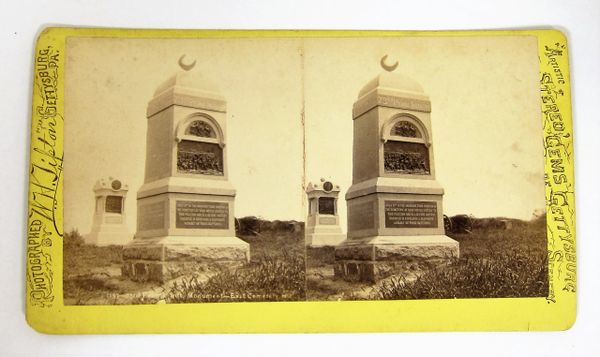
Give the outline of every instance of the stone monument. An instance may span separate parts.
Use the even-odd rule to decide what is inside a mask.
[[[228,180],[226,133],[226,101],[215,86],[192,69],[196,63],[183,64],[184,55],[178,61],[182,70],[167,80],[157,88],[147,107],[147,129],[145,175],[144,183],[137,193],[137,232],[134,239],[123,251],[123,275],[139,281],[163,281],[183,275],[199,272],[206,273],[215,269],[239,266],[249,261],[249,245],[235,236],[234,213],[234,200],[236,192]]]
[[[353,182],[346,195],[348,218],[348,239],[335,249],[335,276],[349,280],[375,281],[388,275],[408,262],[455,258],[459,257],[459,243],[444,235],[443,210],[442,201],[444,190],[436,180],[432,142],[431,111],[431,102],[421,86],[412,79],[392,72],[398,65],[386,65],[386,55],[380,62],[385,71],[365,85],[359,93],[353,107]]]
[[[128,243],[132,239],[132,235],[128,230],[126,223],[125,206],[125,201],[128,190],[128,186],[123,184],[120,180],[110,177],[107,179],[102,179],[97,181],[93,188],[95,196],[95,209],[91,231],[84,239],[86,243],[99,246],[116,245],[123,245]]]
[[[322,179],[317,183],[309,183],[306,189],[309,209],[306,220],[305,239],[305,244],[311,247],[334,246],[339,244],[346,238],[339,225],[339,219],[337,207],[337,201],[340,190],[339,186],[334,184],[330,181]]]

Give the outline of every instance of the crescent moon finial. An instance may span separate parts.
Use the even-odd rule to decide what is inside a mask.
[[[186,55],[184,53],[179,59],[178,63],[181,68],[186,71],[190,71],[195,65],[196,64],[196,60],[189,64],[185,64],[183,61]]]
[[[380,64],[383,69],[389,72],[391,72],[395,70],[398,66],[398,61],[391,65],[388,65],[386,62],[388,56],[386,53],[381,59]]]

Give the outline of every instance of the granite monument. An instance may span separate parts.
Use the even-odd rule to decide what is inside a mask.
[[[181,70],[158,87],[147,106],[147,130],[145,176],[144,183],[137,193],[137,232],[134,239],[123,251],[123,275],[139,281],[153,280],[163,282],[178,276],[196,273],[205,273],[227,267],[239,266],[249,261],[249,245],[235,236],[234,213],[234,202],[236,191],[228,180],[226,133],[226,101],[216,86],[193,69],[195,62],[185,64],[183,55],[179,61]]]
[[[388,65],[385,57],[380,61],[384,71],[369,82],[361,89],[353,107],[353,176],[352,185],[346,194],[348,218],[348,239],[335,249],[335,276],[347,280],[376,281],[391,274],[403,264],[420,260],[449,259],[459,257],[459,244],[445,235],[443,219],[443,189],[436,179],[433,147],[430,100],[420,84],[408,77],[393,72],[398,64]]]

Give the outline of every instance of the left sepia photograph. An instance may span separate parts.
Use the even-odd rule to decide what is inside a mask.
[[[67,41],[65,128],[64,203],[64,300],[66,305],[127,304],[232,301],[292,301],[305,299],[305,262],[303,213],[303,144],[300,39],[244,40],[136,40],[72,38]]]

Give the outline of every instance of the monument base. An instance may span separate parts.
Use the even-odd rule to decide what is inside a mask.
[[[335,257],[334,274],[336,278],[352,281],[376,282],[415,262],[436,262],[447,261],[459,258],[459,243],[444,235],[423,235],[421,236],[379,236],[347,240],[335,249]]]
[[[125,245],[132,241],[133,237],[133,233],[118,231],[102,231],[98,232],[92,232],[84,236],[84,240],[86,244],[94,245],[98,246],[121,245]]]
[[[336,246],[342,243],[346,238],[345,234],[339,233],[314,233],[306,236],[306,240],[305,241],[307,246],[312,247],[317,247]]]
[[[249,244],[236,237],[202,237],[168,236],[155,238],[141,238],[135,239],[123,248],[123,258],[122,275],[136,281],[149,281],[164,282],[185,275],[214,273],[222,269],[235,268],[249,262]]]

